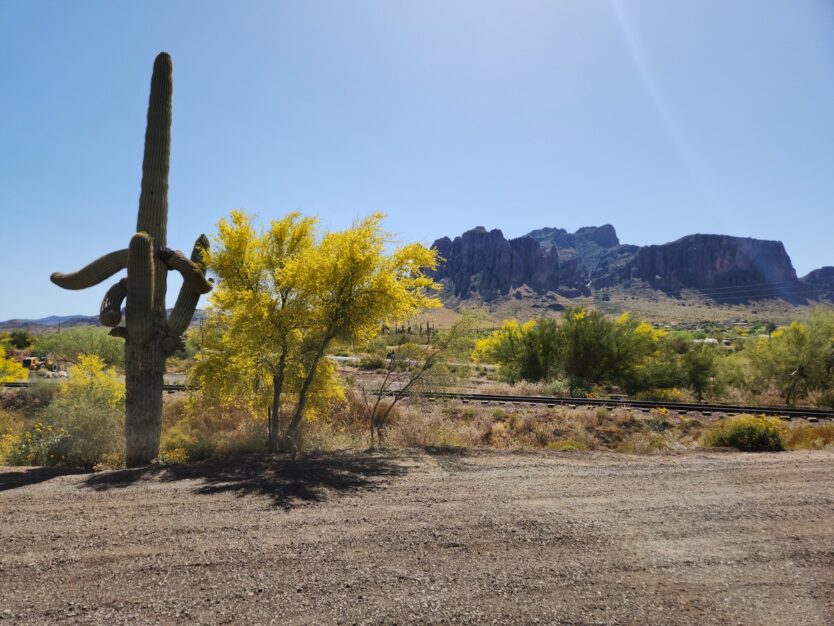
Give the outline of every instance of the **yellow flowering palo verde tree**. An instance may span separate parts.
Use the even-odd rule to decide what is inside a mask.
[[[502,375],[511,383],[517,382],[522,377],[523,362],[527,354],[526,345],[526,340],[537,324],[534,319],[522,324],[514,320],[505,320],[501,328],[476,341],[472,357],[475,362],[494,363],[499,365]]]
[[[427,274],[436,267],[436,252],[414,243],[389,250],[390,238],[381,228],[382,214],[374,214],[346,230],[319,235],[315,219],[292,213],[259,231],[248,214],[235,210],[229,219],[220,220],[213,250],[207,256],[209,268],[217,275],[218,283],[210,299],[209,335],[213,338],[198,355],[191,378],[218,400],[249,404],[252,409],[269,414],[269,448],[297,449],[300,424],[308,408],[317,408],[341,392],[333,362],[323,357],[337,344],[364,342],[376,335],[384,322],[409,317],[419,310],[439,304],[431,293],[440,288]],[[282,424],[282,405],[287,396],[295,397],[295,406],[286,424]]]
[[[219,221],[216,250],[209,253],[207,261],[220,280],[210,300],[209,341],[198,355],[194,376],[208,394],[221,402],[234,399],[256,412],[266,410],[269,417],[269,440],[271,449],[277,446],[280,417],[280,402],[287,383],[293,384],[298,377],[297,361],[305,329],[309,324],[307,292],[298,273],[287,272],[287,266],[314,247],[316,220],[293,213],[272,222],[266,230],[257,230],[250,216],[241,211],[233,211],[230,218]]]

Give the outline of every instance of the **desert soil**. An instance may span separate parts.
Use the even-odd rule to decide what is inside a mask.
[[[7,623],[169,624],[420,623],[663,624],[833,624],[834,613],[834,451],[757,454],[702,452],[646,457],[601,453],[419,452],[321,454],[296,461],[250,457],[229,462],[81,474],[34,468],[0,468],[0,617]]]

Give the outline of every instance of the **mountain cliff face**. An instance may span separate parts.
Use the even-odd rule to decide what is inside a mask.
[[[622,280],[639,279],[660,290],[674,294],[685,288],[696,289],[718,301],[746,301],[754,299],[781,297],[789,301],[801,300],[804,289],[781,242],[717,235],[694,234],[664,245],[652,245],[641,248],[623,270],[620,276]]]
[[[540,292],[557,289],[559,279],[559,259],[555,250],[545,251],[536,241],[528,236],[507,240],[499,229],[489,231],[479,226],[452,240],[446,237],[436,240],[432,247],[437,249],[442,260],[435,275],[436,279],[445,282],[447,293],[465,299],[475,292],[487,301],[508,294],[511,288],[526,285]]]
[[[555,292],[568,297],[590,295],[592,291],[612,287],[628,288],[637,282],[677,296],[684,289],[695,290],[718,302],[743,302],[768,298],[782,298],[790,302],[804,302],[806,298],[834,300],[834,268],[820,268],[799,281],[790,259],[781,242],[719,235],[694,234],[666,244],[641,247],[621,244],[613,226],[608,224],[598,227],[584,227],[572,234],[561,228],[543,228],[516,239],[507,240],[500,231],[477,227],[452,240],[445,236],[433,244],[443,259],[435,277],[444,283],[444,295],[465,299],[476,294],[487,301],[508,295],[511,290],[524,285],[540,293]]]

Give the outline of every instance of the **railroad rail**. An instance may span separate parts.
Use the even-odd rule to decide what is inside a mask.
[[[546,396],[522,396],[457,392],[420,392],[420,396],[437,399],[456,399],[462,401],[524,405],[568,406],[574,408],[581,406],[599,406],[612,408],[619,407],[641,409],[656,409],[663,408],[679,412],[695,412],[705,414],[719,413],[732,414],[746,413],[748,414],[793,417],[811,417],[819,419],[834,419],[834,411],[809,407],[755,406],[647,401],[624,398],[613,399]]]
[[[415,392],[411,395],[437,400],[455,400],[463,402],[472,402],[520,405],[566,406],[573,408],[584,406],[599,406],[612,408],[657,409],[663,408],[681,413],[692,412],[708,415],[713,413],[736,414],[744,413],[758,415],[762,414],[790,418],[812,418],[829,420],[834,419],[834,410],[830,410],[808,407],[762,406],[754,406],[719,404],[707,404],[651,401],[622,398],[591,398],[548,396],[527,396],[471,393],[467,392]],[[164,384],[163,390],[170,393],[187,390],[184,384]],[[30,387],[33,382],[8,382],[1,385],[8,387]]]

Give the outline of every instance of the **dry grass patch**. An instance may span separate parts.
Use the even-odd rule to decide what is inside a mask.
[[[784,430],[783,437],[783,441],[786,448],[791,449],[822,449],[830,446],[834,447],[834,424],[816,424],[805,423],[801,424],[793,424]]]

